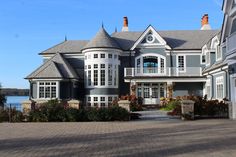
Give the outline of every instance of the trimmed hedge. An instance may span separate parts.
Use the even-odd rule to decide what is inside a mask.
[[[126,121],[130,119],[130,114],[126,109],[116,106],[115,106],[108,108],[98,108],[80,109],[68,108],[68,105],[61,103],[60,103],[56,100],[52,100],[47,103],[35,108],[35,109],[30,112],[28,117],[28,121],[33,122],[70,122],[91,121]]]

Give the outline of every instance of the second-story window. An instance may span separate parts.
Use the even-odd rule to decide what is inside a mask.
[[[209,65],[210,63],[210,52],[206,52],[206,64]]]
[[[94,58],[98,58],[98,54],[94,54]]]
[[[101,64],[100,78],[100,84],[101,86],[105,86],[105,64]]]
[[[178,70],[181,71],[185,71],[185,56],[178,56]]]
[[[105,58],[105,54],[100,54],[100,58]]]

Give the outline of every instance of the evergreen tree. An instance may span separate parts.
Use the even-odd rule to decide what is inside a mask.
[[[4,93],[3,95],[1,91],[2,87],[0,83],[0,109],[2,107],[3,109],[4,105],[5,101],[6,103],[6,99]]]

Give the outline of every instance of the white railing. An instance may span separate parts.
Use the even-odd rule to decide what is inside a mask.
[[[235,52],[236,52],[236,32],[232,34],[227,38],[226,43],[227,50],[226,55],[229,55]]]
[[[166,68],[125,68],[124,71],[124,76],[126,77],[143,76],[191,76],[202,76],[202,68],[200,67],[196,67],[178,68],[172,68],[168,67]]]

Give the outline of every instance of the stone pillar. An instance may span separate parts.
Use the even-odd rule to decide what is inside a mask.
[[[130,82],[130,95],[136,95],[136,82],[132,82],[134,81]]]
[[[67,102],[70,108],[72,108],[79,109],[80,107],[80,101],[78,100],[71,100]]]
[[[120,107],[127,109],[126,110],[130,112],[130,101],[128,100],[122,100],[118,101],[119,108]]]
[[[228,113],[229,119],[235,119],[234,115],[233,117],[234,111],[233,110],[233,106],[232,102],[228,101],[223,102],[226,103],[228,106]]]
[[[173,96],[173,83],[171,82],[167,82],[167,96],[168,98],[172,98]]]
[[[181,106],[182,120],[194,120],[194,104],[195,102],[191,100],[182,100],[181,102]]]
[[[22,110],[24,115],[28,115],[29,113],[32,109],[32,104],[34,104],[34,101],[30,100],[25,100],[27,101],[24,101],[20,104],[22,104]]]

